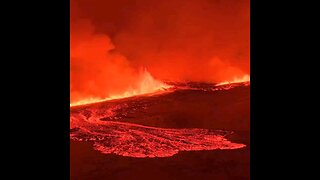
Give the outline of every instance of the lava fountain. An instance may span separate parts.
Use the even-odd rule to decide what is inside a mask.
[[[215,93],[219,94],[228,93],[230,89],[240,86],[242,82],[250,82],[250,75],[239,78],[229,79],[244,74],[249,74],[249,1],[213,1],[201,0],[184,2],[179,0],[138,2],[132,1],[83,1],[71,0],[70,23],[70,139],[77,141],[87,141],[92,142],[95,149],[103,153],[142,158],[147,157],[165,157],[172,156],[181,151],[193,151],[223,149],[239,149],[247,145],[229,141],[227,137],[233,130],[218,130],[207,127],[197,128],[192,126],[164,127],[149,125],[145,122],[134,123],[129,121],[137,117],[147,121],[151,119],[161,121],[164,114],[169,114],[172,122],[183,125],[189,117],[196,122],[200,117],[206,119],[205,115],[211,115],[211,122],[216,123],[217,119],[228,114],[213,115],[213,108],[225,110],[224,103],[218,108],[206,101]],[[206,85],[200,88],[193,84],[181,85],[173,85],[160,81],[164,79],[178,83],[185,82],[221,82],[215,85]],[[160,103],[157,111],[148,111],[148,105],[134,107],[130,104],[141,104],[145,102],[145,97],[153,103]],[[197,112],[198,106],[193,103],[197,100],[201,105],[206,104],[210,110],[203,114]],[[117,109],[136,112],[131,118],[125,111],[123,117],[116,114]],[[186,98],[191,97],[192,101],[177,105],[177,100]],[[188,117],[180,115],[194,110],[196,115]],[[189,108],[183,112],[178,106],[184,106]],[[170,107],[175,107],[178,111],[172,111]],[[225,102],[234,100],[230,98]],[[227,111],[232,112],[234,108]]]
[[[157,94],[165,92],[167,90],[173,86],[167,85],[167,84],[153,78],[153,76],[145,69],[144,69],[140,71],[138,83],[136,87],[137,88],[130,87],[124,92],[120,94],[109,95],[107,98],[94,98],[94,97],[82,99],[78,101],[71,103],[70,106],[76,106],[95,103],[99,102],[108,101],[106,100],[120,99],[134,96],[152,94]]]

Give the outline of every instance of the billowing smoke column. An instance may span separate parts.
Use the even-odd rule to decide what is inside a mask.
[[[250,49],[250,23],[249,0],[169,0],[171,1],[147,0],[136,1],[130,0],[71,0],[71,103],[88,98],[104,98],[125,93],[130,89],[139,88],[141,76],[149,73],[141,73],[141,67],[145,67],[155,78],[173,81],[199,81],[222,82],[244,77],[250,74]]]
[[[71,11],[70,55],[70,61],[71,67],[70,72],[71,80],[70,84],[71,98],[71,105],[77,105],[100,101],[101,100],[119,98],[142,94],[150,93],[168,87],[166,84],[154,79],[148,71],[144,68],[133,68],[128,59],[116,50],[114,45],[111,40],[106,34],[96,33],[91,21],[77,16],[78,10],[76,9]]]

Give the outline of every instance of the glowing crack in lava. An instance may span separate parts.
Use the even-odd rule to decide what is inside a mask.
[[[134,96],[141,95],[156,93],[160,93],[163,92],[173,86],[171,86],[166,84],[158,80],[154,79],[152,75],[145,69],[143,69],[140,73],[140,75],[138,83],[136,88],[130,87],[128,90],[121,94],[111,95],[109,97],[105,98],[95,98],[97,97],[86,98],[76,102],[71,103],[70,106],[75,106],[100,102],[107,101],[107,100],[120,99]]]

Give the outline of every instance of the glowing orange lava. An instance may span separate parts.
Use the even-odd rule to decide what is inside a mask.
[[[232,80],[228,81],[224,81],[220,83],[219,82],[216,86],[224,85],[228,84],[237,83],[250,82],[250,76],[248,75],[244,75],[244,76],[240,78],[236,77]]]
[[[93,105],[82,108],[72,108],[70,116],[70,139],[77,141],[83,141],[92,142],[94,149],[104,154],[114,154],[122,156],[138,158],[170,157],[182,151],[216,150],[217,149],[226,150],[237,149],[246,147],[245,144],[233,142],[227,139],[227,136],[234,133],[232,131],[228,131],[196,128],[162,128],[149,126],[126,122],[119,122],[119,119],[115,121],[107,120],[102,120],[105,118],[116,117],[117,113],[113,110],[123,107],[119,106],[112,106],[112,103],[110,107],[105,106],[101,107]]]
[[[163,92],[167,89],[171,87],[171,86],[164,83],[158,80],[154,79],[152,75],[145,69],[140,73],[140,78],[136,87],[131,87],[127,89],[124,93],[111,95],[109,97],[105,98],[100,98],[94,97],[83,99],[79,101],[71,103],[70,106],[75,106],[88,104],[100,102],[108,100],[119,99],[135,96],[140,95],[150,94],[152,93]]]

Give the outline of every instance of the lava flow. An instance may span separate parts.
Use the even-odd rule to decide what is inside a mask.
[[[94,142],[94,148],[99,151],[105,154],[113,153],[118,155],[143,158],[146,157],[165,157],[172,156],[180,151],[210,150],[219,149],[236,149],[244,147],[246,146],[243,144],[232,143],[224,137],[232,132],[225,131],[201,129],[168,129],[151,127],[134,124],[108,121],[108,122],[99,123],[99,127],[97,124],[88,124],[84,127],[80,127],[72,130],[71,139],[82,141],[90,141]]]
[[[211,150],[218,149],[236,149],[245,147],[245,145],[230,142],[224,137],[232,132],[216,130],[198,129],[195,128],[191,129],[170,129],[150,127],[136,124],[111,121],[101,121],[96,117],[87,118],[85,114],[71,114],[71,122],[73,128],[71,130],[71,139],[81,141],[89,141],[94,142],[94,148],[99,151],[105,154],[113,153],[118,155],[143,158],[144,157],[167,157],[176,154],[180,151]],[[79,126],[75,126],[76,123]]]
[[[173,90],[171,94],[161,94],[157,96],[141,97],[137,97],[115,101],[108,101],[100,103],[83,106],[71,107],[70,124],[70,139],[78,141],[88,141],[93,143],[94,149],[106,154],[115,154],[123,156],[142,158],[149,157],[166,157],[175,155],[180,151],[193,151],[223,149],[236,149],[245,147],[246,145],[239,143],[235,143],[228,140],[227,136],[233,133],[232,131],[227,131],[198,128],[163,128],[137,124],[138,123],[126,122],[130,119],[140,118],[154,120],[155,112],[151,109],[167,104],[165,102],[172,102],[171,97]],[[223,90],[227,91],[231,88],[224,89],[210,84],[187,83],[190,89],[184,88],[178,89],[182,86],[175,82],[176,91],[183,92],[193,90],[199,93],[204,93],[208,92],[213,93],[218,90]],[[161,114],[155,113],[161,116],[166,116],[165,114]],[[234,89],[239,86],[233,86]]]
[[[76,0],[70,0],[70,124],[71,128],[70,136],[72,140],[92,142],[95,149],[103,153],[134,157],[165,157],[174,155],[181,151],[189,151],[242,148],[249,144],[234,143],[227,139],[232,132],[236,132],[249,126],[248,120],[250,83],[250,48],[250,15],[249,0],[212,1],[206,0],[185,1],[181,0],[162,1],[154,0],[145,1],[115,0],[82,1]],[[174,82],[163,82],[159,80],[165,80]]]

